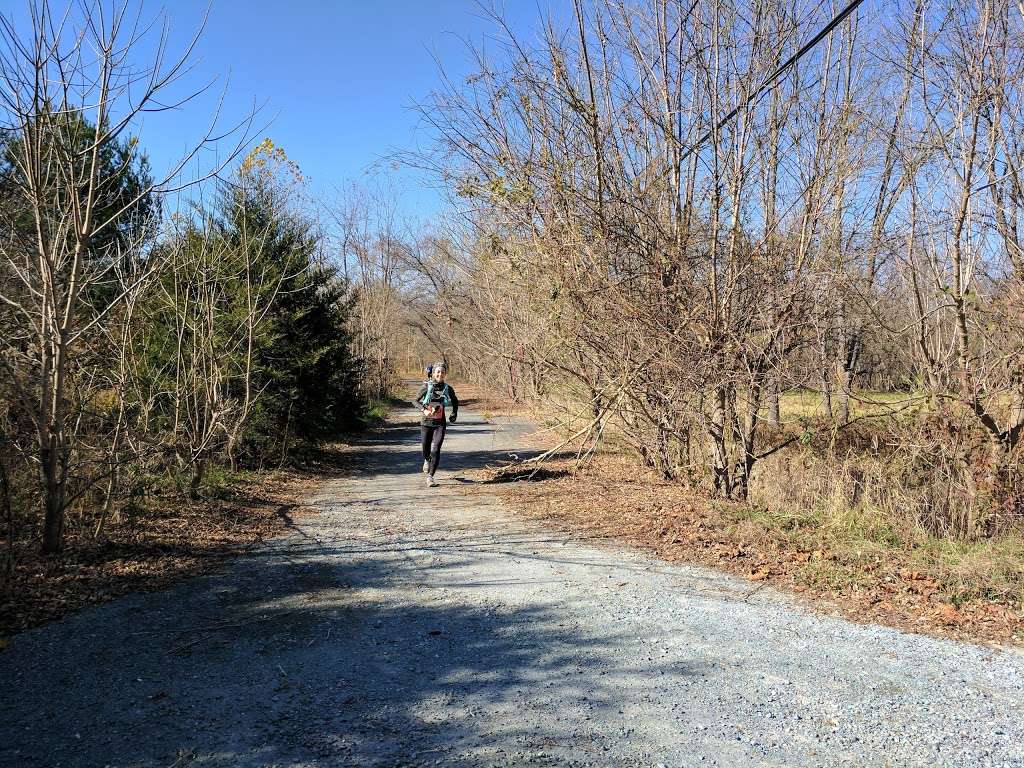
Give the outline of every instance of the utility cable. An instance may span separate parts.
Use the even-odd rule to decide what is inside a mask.
[[[861,5],[864,0],[852,0],[849,4],[839,13],[807,43],[781,65],[752,93],[717,123],[715,127],[705,134],[683,154],[679,161],[680,163],[698,149],[716,132],[736,116],[739,112],[747,107],[767,88],[773,83],[790,67],[794,64],[830,33]]]

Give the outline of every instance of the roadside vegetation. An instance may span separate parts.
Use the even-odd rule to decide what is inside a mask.
[[[347,276],[348,251],[335,242],[300,170],[277,144],[254,135],[255,115],[209,115],[211,129],[192,144],[166,176],[156,176],[146,156],[143,115],[157,121],[169,105],[190,109],[191,96],[206,84],[188,83],[191,46],[177,59],[160,32],[162,16],[142,26],[131,3],[62,4],[30,0],[30,23],[17,28],[5,18],[0,23],[0,516],[0,633],[24,628],[81,605],[132,589],[152,587],[283,529],[311,470],[330,471],[335,463],[320,447],[381,418],[380,391],[367,387],[366,328],[355,322],[373,288]],[[220,161],[197,175],[215,148]]]
[[[931,534],[917,526],[900,526],[905,516],[893,518],[864,507],[812,505],[802,508],[783,503],[756,503],[712,499],[682,484],[665,481],[630,455],[610,446],[601,449],[585,467],[577,467],[574,455],[558,455],[543,463],[503,467],[480,473],[485,485],[471,486],[469,492],[499,492],[513,508],[547,526],[586,540],[608,540],[642,548],[668,561],[703,564],[728,571],[750,580],[752,590],[764,584],[796,592],[826,611],[858,621],[877,622],[915,631],[976,641],[1024,643],[1024,613],[1019,606],[1024,583],[1024,538],[1013,535],[966,539]]]
[[[579,478],[600,473],[609,456],[630,455],[666,501],[651,496],[643,516],[651,533],[673,521],[673,500],[685,493],[699,523],[721,531],[752,531],[778,545],[777,559],[805,585],[847,595],[863,587],[907,582],[927,599],[917,612],[1010,611],[1003,637],[1020,631],[1024,513],[1024,185],[1024,19],[1013,3],[948,0],[831,6],[798,2],[684,4],[659,0],[620,2],[577,3],[570,24],[550,24],[539,39],[525,39],[496,16],[502,41],[477,52],[478,71],[464,81],[449,80],[421,109],[439,138],[435,151],[415,160],[437,171],[462,213],[415,243],[392,287],[406,314],[402,328],[443,352],[458,373],[512,403],[539,404],[558,435],[541,461],[567,456]],[[625,525],[630,503],[611,509],[593,493],[574,493],[578,522],[598,510]],[[608,482],[630,484],[637,471],[614,463]],[[758,569],[780,568],[767,553]]]
[[[568,433],[553,411],[529,414],[545,427],[537,433],[537,450],[552,454],[544,461],[495,468],[482,474],[489,492],[496,489],[520,512],[572,535],[590,539],[612,539],[643,548],[671,561],[700,563],[733,572],[750,580],[753,586],[764,584],[794,590],[823,608],[855,620],[884,623],[909,630],[978,641],[1024,644],[1024,526],[1013,524],[990,535],[964,536],[921,519],[921,510],[934,492],[921,447],[894,442],[898,438],[871,420],[838,431],[814,410],[814,393],[800,392],[781,397],[782,421],[789,433],[802,439],[763,463],[745,501],[717,498],[694,484],[665,479],[638,456],[612,427],[586,462],[580,462],[578,448],[563,443]],[[907,398],[906,393],[862,393],[865,413],[873,413],[879,402]]]

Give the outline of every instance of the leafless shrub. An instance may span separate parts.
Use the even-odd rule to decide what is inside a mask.
[[[895,474],[869,451],[864,468],[834,450],[809,470],[807,504],[816,492],[855,505],[912,506],[925,529],[973,536],[997,529],[996,512],[1012,502],[1024,417],[1021,294],[1021,154],[1024,21],[1018,7],[1002,0],[913,2],[836,17],[818,3],[686,4],[665,0],[576,2],[573,29],[548,27],[540,44],[531,47],[495,17],[506,36],[495,58],[478,54],[478,72],[465,83],[448,83],[424,109],[445,151],[419,162],[435,166],[466,206],[465,234],[443,268],[459,273],[460,282],[437,282],[435,296],[452,310],[447,346],[470,346],[514,397],[526,371],[534,394],[547,393],[567,409],[566,418],[583,458],[602,437],[614,432],[666,478],[682,477],[725,497],[747,498],[759,463],[781,464],[783,452],[801,449],[803,431],[779,403],[787,392],[810,388],[821,396],[814,427],[841,432],[869,420],[884,442],[891,430],[906,442],[899,460],[922,478],[887,490]],[[966,451],[949,428],[982,440]],[[873,401],[865,386],[889,390],[884,401]],[[947,431],[922,439],[934,423]]]

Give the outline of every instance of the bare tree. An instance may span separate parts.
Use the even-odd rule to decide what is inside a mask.
[[[167,24],[153,26],[130,12],[131,3],[96,0],[57,14],[48,0],[34,0],[29,4],[31,29],[23,36],[7,18],[0,21],[0,128],[6,137],[18,214],[30,223],[28,236],[12,235],[0,245],[2,260],[12,282],[0,287],[0,299],[19,318],[22,332],[4,341],[3,361],[22,406],[33,422],[44,509],[43,548],[50,553],[61,549],[69,479],[74,474],[76,435],[86,405],[72,380],[90,376],[83,366],[88,341],[160,267],[160,258],[143,258],[146,226],[130,241],[104,236],[121,227],[139,201],[181,188],[176,179],[201,147],[215,139],[213,127],[166,177],[150,180],[113,208],[102,205],[139,153],[128,133],[142,114],[175,108],[192,96],[176,97],[197,37],[178,59],[167,57]],[[93,299],[107,283],[116,265],[135,258],[145,265],[99,306]],[[105,172],[105,159],[118,144],[131,148],[113,173]],[[248,137],[243,135],[238,146],[223,155],[228,163]],[[149,46],[148,66],[137,58]],[[26,227],[13,225],[11,232],[24,232]],[[87,473],[79,481],[88,485],[91,480]]]

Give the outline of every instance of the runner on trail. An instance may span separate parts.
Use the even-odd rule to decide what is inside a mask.
[[[439,362],[432,366],[431,378],[422,385],[413,404],[421,409],[421,429],[423,464],[423,471],[427,476],[427,484],[431,487],[437,486],[434,475],[438,465],[447,423],[456,423],[459,402],[453,388],[445,382],[447,371],[445,363]],[[451,417],[445,420],[445,406],[451,406]]]

